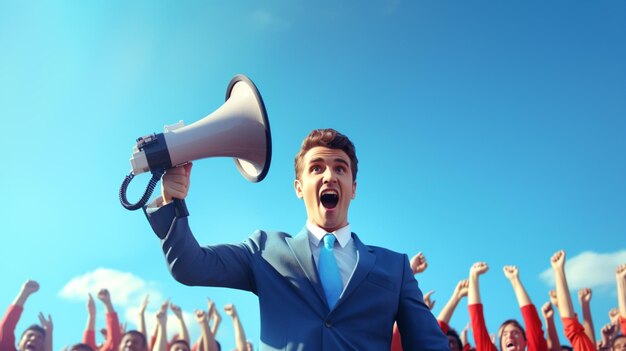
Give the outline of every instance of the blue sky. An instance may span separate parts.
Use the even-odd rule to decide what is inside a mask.
[[[353,230],[367,243],[413,254],[424,251],[431,267],[417,278],[423,291],[435,290],[436,315],[473,262],[486,261],[492,269],[480,279],[488,327],[493,333],[506,318],[521,318],[512,289],[501,271],[503,265],[516,264],[530,296],[538,306],[547,301],[549,258],[558,248],[568,251],[568,272],[572,291],[585,286],[593,287],[592,311],[598,335],[610,308],[616,306],[614,267],[626,261],[626,162],[626,4],[622,1],[527,1],[523,2],[411,1],[390,0],[363,3],[326,1],[151,2],[0,1],[0,113],[4,134],[0,139],[5,167],[2,184],[5,244],[0,247],[2,282],[0,304],[9,305],[26,279],[37,279],[43,288],[29,300],[17,332],[34,322],[39,311],[51,314],[55,323],[55,350],[80,339],[86,320],[86,292],[108,286],[121,317],[133,327],[135,309],[145,293],[151,293],[150,313],[168,296],[188,312],[205,307],[207,296],[219,304],[236,303],[250,339],[259,344],[258,308],[253,294],[217,288],[186,287],[176,283],[167,271],[160,248],[142,213],[123,210],[117,198],[118,187],[130,168],[129,159],[135,139],[183,119],[189,125],[222,105],[226,87],[234,74],[245,73],[256,83],[266,104],[273,137],[272,165],[265,181],[254,185],[242,179],[230,159],[216,158],[195,162],[188,204],[191,224],[200,243],[240,242],[257,228],[299,232],[306,218],[303,205],[293,192],[293,158],[303,137],[313,128],[333,127],[353,138],[360,159],[357,192],[349,217]],[[226,314],[217,337],[227,349],[234,345],[230,322]],[[468,321],[465,299],[451,321],[460,330]],[[135,179],[128,196],[136,198],[149,177]],[[101,326],[104,307],[98,303]],[[192,336],[199,333],[192,320]]]

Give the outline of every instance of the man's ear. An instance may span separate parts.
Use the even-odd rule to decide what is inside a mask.
[[[301,199],[303,198],[302,187],[300,181],[296,179],[295,181],[294,179],[294,189],[297,197]]]
[[[356,194],[356,190],[357,184],[355,180],[353,183],[352,190],[352,194],[351,198],[354,199],[355,199]]]

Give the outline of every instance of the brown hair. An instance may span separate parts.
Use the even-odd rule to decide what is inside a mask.
[[[502,347],[501,342],[502,344],[502,336],[504,329],[507,325],[512,325],[516,327],[521,330],[522,335],[525,341],[526,340],[527,340],[525,331],[523,327],[517,320],[513,319],[509,319],[509,320],[504,321],[499,328],[498,332],[498,336],[500,340],[500,345],[502,349]]]
[[[356,154],[355,147],[348,137],[333,129],[328,128],[326,129],[318,129],[311,131],[307,137],[303,141],[300,149],[295,158],[295,173],[296,179],[300,179],[303,165],[302,162],[305,154],[311,149],[318,146],[334,149],[339,149],[345,152],[350,159],[353,181],[355,181],[358,169],[358,161]]]

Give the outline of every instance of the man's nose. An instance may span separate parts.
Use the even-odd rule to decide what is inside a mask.
[[[331,168],[332,167],[327,167],[325,171],[324,172],[324,182],[332,182],[336,181],[336,175]]]

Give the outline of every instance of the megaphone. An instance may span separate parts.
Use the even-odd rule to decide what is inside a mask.
[[[144,206],[165,170],[174,167],[183,165],[191,161],[212,157],[232,157],[241,175],[251,182],[258,182],[264,179],[269,169],[271,160],[271,132],[264,103],[260,94],[254,83],[245,75],[236,75],[230,82],[227,89],[225,103],[211,114],[187,126],[181,121],[173,125],[165,126],[163,133],[152,134],[138,138],[130,160],[132,170],[120,187],[120,201],[126,209],[135,210]],[[134,176],[148,171],[152,172],[152,178],[142,198],[135,204],[128,203],[126,196],[126,189]]]

